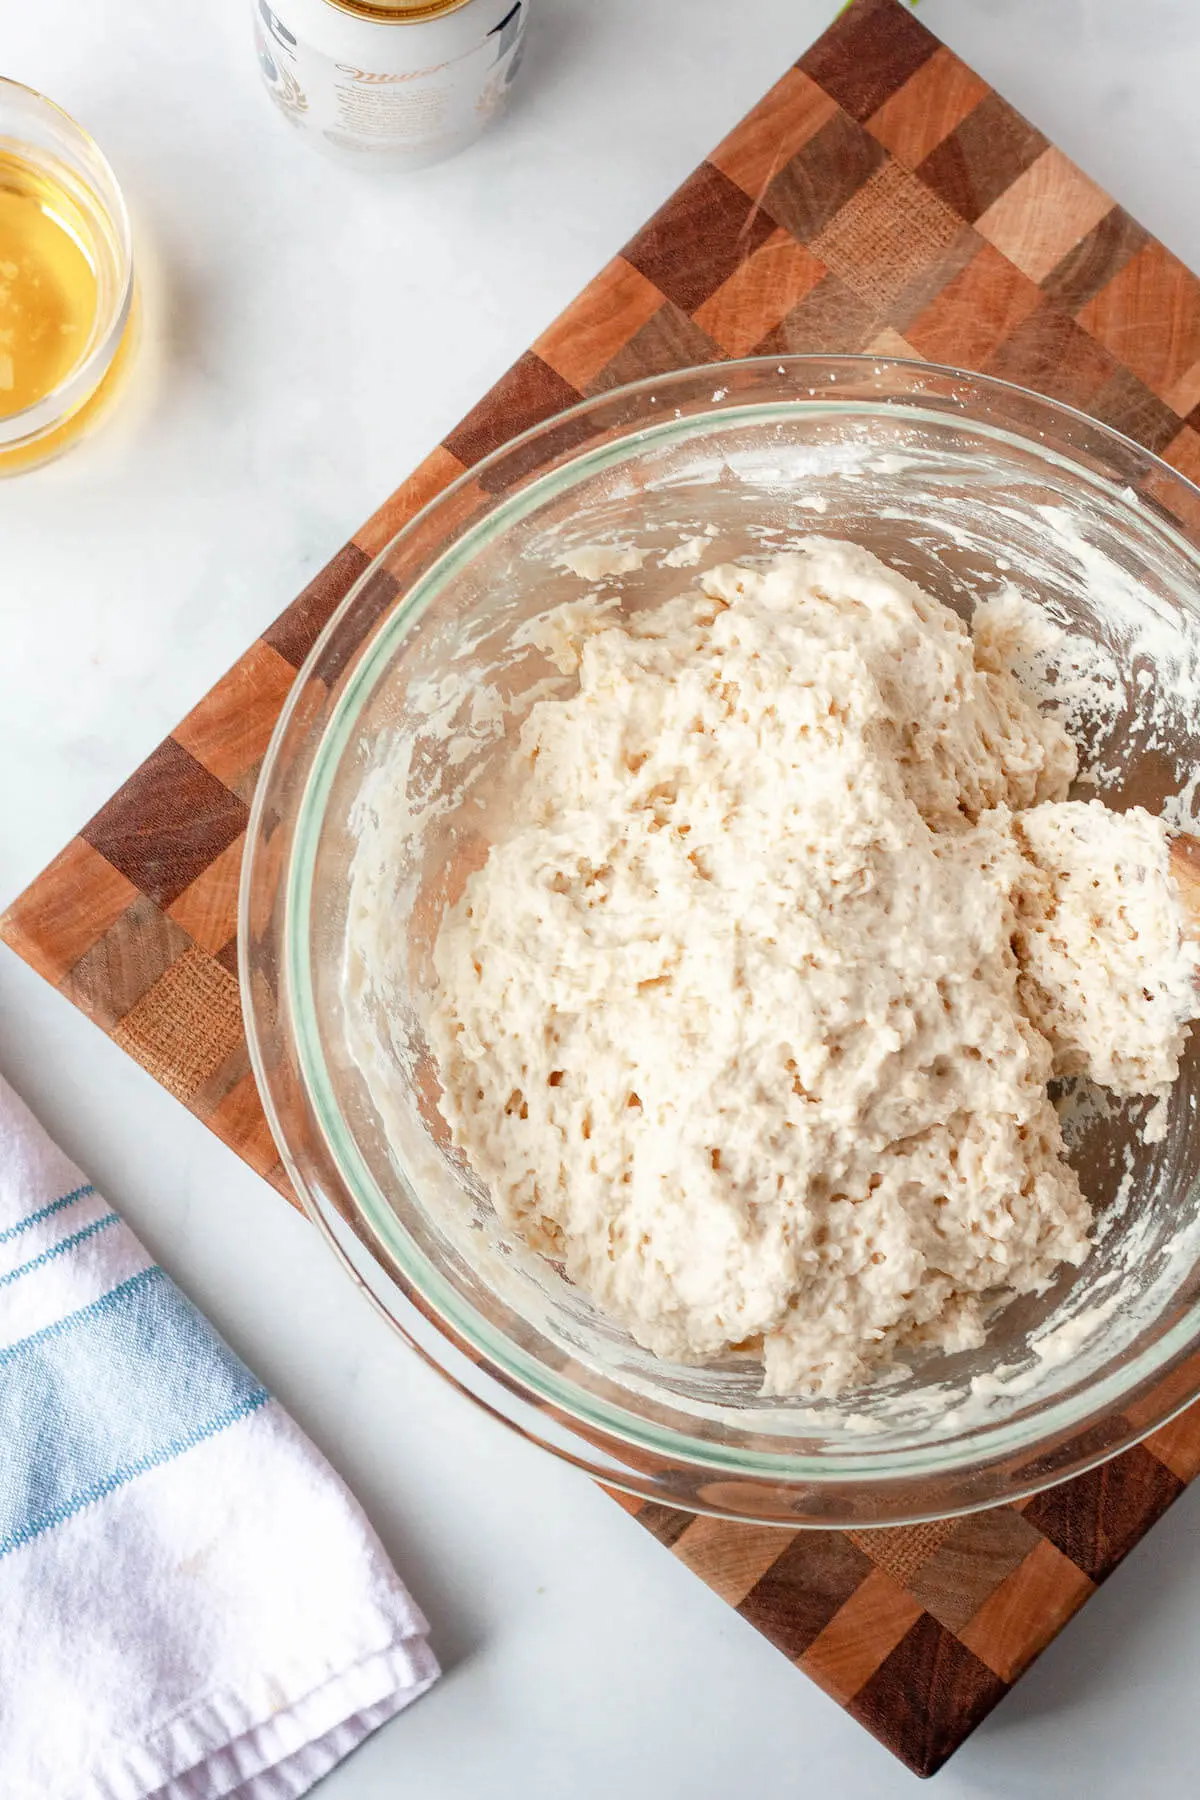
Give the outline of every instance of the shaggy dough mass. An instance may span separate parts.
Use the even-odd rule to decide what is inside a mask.
[[[520,736],[518,789],[503,831],[441,926],[435,956],[439,985],[429,1026],[453,1139],[488,1185],[499,1213],[655,1353],[694,1363],[739,1346],[762,1354],[767,1393],[837,1393],[914,1341],[952,1349],[978,1345],[997,1296],[1036,1289],[1088,1254],[1090,1215],[1045,1085],[1053,1073],[1087,1073],[1120,1093],[1165,1092],[1176,1073],[1193,976],[1160,820],[1064,800],[1076,766],[1074,746],[955,615],[858,546],[815,538],[762,571],[723,565],[662,607],[618,620],[602,608],[564,608],[555,655],[580,676],[577,695],[535,704]]]

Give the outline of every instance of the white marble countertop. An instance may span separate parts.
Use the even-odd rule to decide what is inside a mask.
[[[510,120],[457,162],[388,183],[324,162],[290,134],[258,91],[246,0],[177,8],[152,0],[8,0],[0,33],[0,71],[48,91],[90,126],[121,173],[134,211],[152,326],[134,394],[108,431],[61,463],[0,487],[0,766],[7,768],[0,837],[0,901],[28,882],[208,686],[828,21],[834,0],[538,0],[527,63]],[[446,1677],[418,1707],[379,1733],[321,1791],[329,1798],[612,1800],[730,1793],[877,1800],[910,1793],[912,1777],[583,1478],[509,1437],[421,1367],[357,1298],[302,1220],[80,1015],[6,952],[0,953],[0,1067],[345,1474],[431,1618]],[[1200,1650],[1200,1491],[1184,1497],[938,1779],[943,1800],[1108,1796],[1190,1789],[1200,1748],[1195,1669]],[[1186,261],[1200,268],[1200,117],[1195,104],[1200,22],[1190,0],[922,0],[922,17]]]

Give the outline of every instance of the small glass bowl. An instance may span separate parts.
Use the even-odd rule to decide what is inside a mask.
[[[908,1375],[822,1404],[763,1398],[758,1367],[743,1357],[696,1369],[653,1358],[603,1316],[545,1260],[506,1239],[478,1185],[452,1154],[437,1108],[437,1075],[420,1030],[433,940],[457,858],[479,852],[480,814],[454,800],[462,779],[498,768],[547,669],[522,627],[581,588],[560,566],[564,550],[617,538],[664,549],[710,527],[714,561],[759,554],[812,531],[858,540],[961,612],[1013,580],[1109,658],[1119,704],[1089,747],[1112,803],[1160,806],[1200,765],[1200,592],[1200,492],[1161,461],[1083,415],[1002,382],[924,364],[859,357],[758,359],[671,374],[604,395],[523,434],[455,482],[397,535],[340,606],[301,671],[266,756],[251,815],[238,929],[250,1053],[271,1126],[300,1199],[346,1267],[389,1320],[439,1369],[506,1422],[611,1485],[675,1507],[785,1525],[868,1526],[936,1518],[1016,1499],[1089,1468],[1151,1431],[1200,1394],[1200,1060],[1193,1046],[1173,1095],[1165,1141],[1143,1147],[1137,1106],[1077,1114],[1073,1157],[1098,1214],[1097,1245],[1085,1265],[1002,1310],[981,1350],[912,1356]],[[426,819],[392,899],[396,947],[387,1014],[362,995],[351,944],[351,868],[369,788],[380,781],[417,781]],[[624,583],[632,604],[691,580],[650,560]],[[470,697],[484,682],[508,698],[504,736],[491,735]],[[464,708],[449,734],[429,724],[448,691]],[[384,1072],[383,1088],[363,1080],[364,1048]],[[1133,1185],[1118,1180],[1129,1148]]]
[[[63,187],[87,223],[87,251],[98,281],[96,307],[90,335],[74,367],[50,393],[20,411],[0,419],[0,476],[21,473],[61,454],[98,423],[116,392],[136,338],[136,293],[130,225],[122,193],[110,165],[89,134],[55,103],[20,83],[0,78],[0,152],[10,152],[38,167]]]

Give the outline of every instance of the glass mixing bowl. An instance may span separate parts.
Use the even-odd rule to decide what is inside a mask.
[[[510,1424],[613,1486],[681,1508],[783,1524],[867,1525],[932,1518],[1016,1498],[1087,1468],[1148,1433],[1200,1393],[1200,1145],[1195,1054],[1188,1055],[1161,1143],[1142,1144],[1143,1107],[1065,1098],[1072,1154],[1097,1213],[1096,1246],[1086,1265],[999,1312],[984,1348],[954,1355],[913,1354],[906,1372],[829,1403],[762,1398],[758,1365],[743,1355],[700,1369],[657,1360],[591,1306],[551,1263],[504,1237],[482,1189],[449,1146],[421,1024],[439,915],[487,844],[484,796],[533,697],[557,677],[521,627],[587,586],[560,562],[570,548],[616,541],[664,550],[708,529],[713,560],[762,556],[814,530],[859,541],[962,613],[1011,582],[1090,648],[1104,703],[1088,712],[1065,664],[1042,673],[1082,727],[1094,794],[1158,809],[1200,766],[1200,493],[1162,462],[1078,413],[997,381],[918,363],[799,356],[684,371],[605,394],[518,437],[457,481],[404,528],[355,585],[308,657],[275,733],[256,793],[243,881],[239,952],[253,1062],[272,1128],[303,1205],[376,1305],[438,1368]],[[362,879],[375,880],[389,920],[384,988],[366,982],[358,948]],[[691,582],[654,555],[624,579],[624,604],[638,605]],[[389,856],[380,859],[374,821],[383,796],[406,820]]]

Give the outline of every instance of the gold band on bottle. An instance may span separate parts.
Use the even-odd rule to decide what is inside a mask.
[[[426,22],[459,10],[472,0],[325,0],[340,11],[381,24],[404,24]]]

